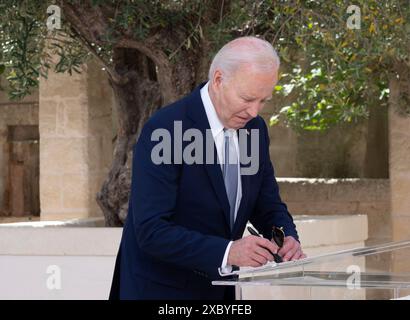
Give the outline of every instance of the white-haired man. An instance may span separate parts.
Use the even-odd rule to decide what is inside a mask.
[[[279,58],[271,45],[266,41],[253,37],[241,37],[224,45],[213,59],[209,72],[209,81],[200,85],[188,96],[160,110],[148,120],[144,127],[134,150],[132,185],[128,212],[116,264],[110,299],[234,299],[233,287],[212,286],[211,281],[219,279],[234,267],[259,266],[273,260],[278,254],[283,261],[296,260],[304,257],[293,220],[280,196],[269,154],[269,139],[266,124],[258,114],[272,95],[273,89],[278,79]],[[177,122],[182,125],[182,133],[194,129],[202,133],[204,138],[209,132],[213,139],[212,149],[206,148],[205,137],[201,145],[204,149],[203,161],[196,162],[176,161],[177,136],[174,129]],[[171,132],[172,162],[159,164],[151,158],[159,139],[153,139],[153,133],[158,129]],[[284,231],[285,236],[281,248],[272,240],[272,230],[279,227]],[[257,171],[246,174],[246,165],[241,161],[248,156],[250,149],[253,162],[257,161]],[[241,237],[249,220],[263,237],[253,235]],[[190,142],[184,140],[182,148]]]

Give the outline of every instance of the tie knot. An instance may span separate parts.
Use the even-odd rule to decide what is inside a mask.
[[[224,133],[224,136],[227,137],[231,138],[233,134],[233,129],[229,129],[225,128],[223,129]]]

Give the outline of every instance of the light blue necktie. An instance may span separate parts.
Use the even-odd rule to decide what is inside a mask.
[[[224,129],[224,153],[223,174],[226,191],[230,206],[230,227],[232,232],[234,224],[235,218],[235,209],[237,196],[238,178],[238,159],[236,149],[234,143],[232,130]]]

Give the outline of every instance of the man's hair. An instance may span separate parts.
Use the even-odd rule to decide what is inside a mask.
[[[243,65],[249,64],[261,71],[266,71],[279,68],[280,62],[279,58],[275,50],[271,44],[265,40],[250,36],[236,38],[229,42],[222,47],[213,58],[208,75],[209,80],[213,79],[214,74],[217,69],[221,70],[227,78],[231,77],[238,68]]]

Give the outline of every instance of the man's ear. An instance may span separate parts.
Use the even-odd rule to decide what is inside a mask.
[[[212,80],[213,87],[217,90],[221,88],[222,83],[223,79],[223,74],[221,70],[217,69],[216,70],[214,73]]]

